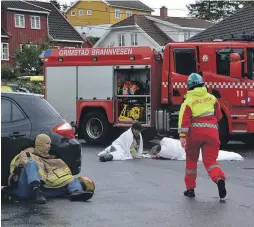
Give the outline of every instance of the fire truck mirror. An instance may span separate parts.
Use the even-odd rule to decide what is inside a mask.
[[[240,78],[242,77],[241,73],[242,75],[242,64],[240,55],[237,53],[231,53],[230,56],[230,77],[236,78]]]

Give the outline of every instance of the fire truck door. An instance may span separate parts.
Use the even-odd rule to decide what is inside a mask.
[[[170,73],[169,78],[171,86],[169,88],[169,97],[173,105],[181,105],[184,100],[184,96],[187,92],[187,80],[188,76],[192,73],[197,72],[198,66],[196,48],[193,44],[193,47],[189,46],[187,47],[189,48],[176,47],[170,50],[170,59],[172,59],[170,62]]]
[[[229,50],[230,52],[226,49],[216,49],[216,74],[208,78],[204,77],[207,82],[209,88],[209,92],[213,94],[218,98],[226,101],[228,105],[239,106],[247,106],[247,88],[243,77],[235,78],[230,77],[230,53],[234,52],[240,54],[242,61],[244,58],[244,49],[238,48]],[[244,72],[242,69],[242,75]],[[244,65],[241,66],[244,68]]]

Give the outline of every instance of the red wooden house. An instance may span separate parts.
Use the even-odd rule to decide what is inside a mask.
[[[52,4],[48,2],[28,1],[9,1],[1,0],[1,47],[2,53],[1,64],[5,63],[13,65],[13,61],[12,58],[16,49],[22,47],[22,44],[33,45],[37,46],[42,43],[48,42],[55,47],[66,47],[70,48],[81,47],[92,47],[92,44],[86,39],[81,36],[66,19],[58,9]]]

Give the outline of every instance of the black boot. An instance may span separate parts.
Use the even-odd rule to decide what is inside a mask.
[[[42,192],[39,187],[34,187],[33,190],[33,202],[37,204],[46,204],[47,202]]]
[[[76,191],[74,192],[70,195],[71,202],[72,201],[86,201],[90,199],[93,195],[93,192],[87,191]]]
[[[195,197],[195,193],[194,189],[191,189],[184,191],[184,195],[191,198],[194,197]]]
[[[99,160],[102,162],[112,161],[113,160],[113,156],[111,154],[107,154],[105,155],[100,157]]]
[[[219,194],[220,199],[224,199],[225,198],[227,193],[226,190],[225,185],[225,181],[223,179],[219,179],[217,182],[217,183]]]

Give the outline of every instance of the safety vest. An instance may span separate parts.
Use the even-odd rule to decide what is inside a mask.
[[[208,93],[206,87],[200,87],[198,88],[193,89],[195,90],[188,91],[185,97],[186,98],[180,109],[178,127],[180,133],[183,132],[184,134],[185,130],[187,132],[189,128],[188,129],[184,123],[185,122],[189,120],[185,118],[185,114],[189,115],[185,113],[191,112],[191,117],[194,118],[198,117],[205,116],[213,115],[215,111],[215,104],[217,100],[214,96]]]

